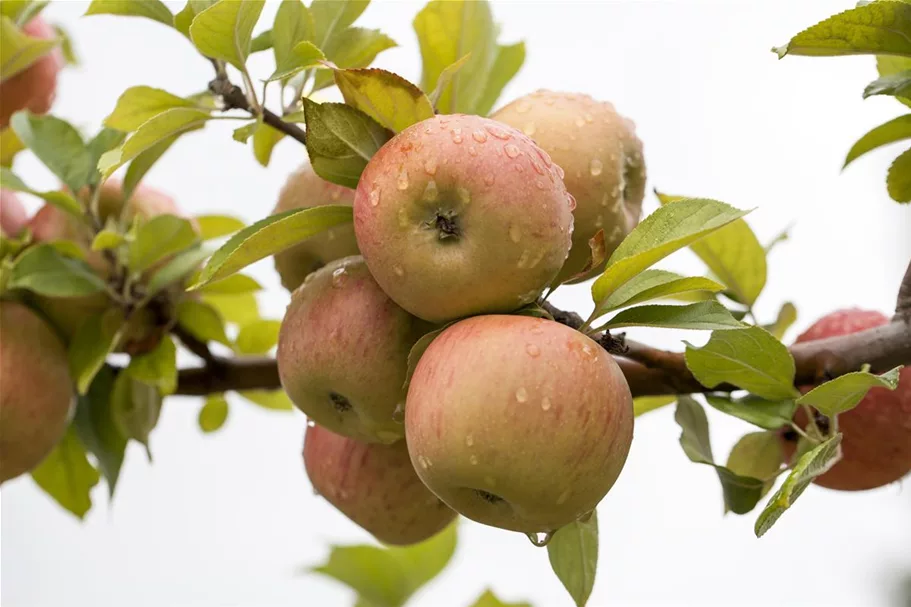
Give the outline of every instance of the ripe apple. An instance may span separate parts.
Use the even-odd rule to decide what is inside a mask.
[[[457,515],[426,488],[415,473],[404,441],[389,445],[362,442],[336,434],[315,424],[307,429],[304,443],[303,456],[306,471],[314,489],[347,517],[386,544],[401,545],[413,544],[429,538],[444,529]]]
[[[64,63],[62,54],[59,48],[54,48],[26,68],[0,83],[0,128],[6,128],[13,113],[26,108],[36,114],[43,114],[49,111],[55,97],[57,76]],[[34,38],[45,39],[55,38],[57,34],[51,26],[40,17],[35,17],[22,28],[24,33]]]
[[[274,256],[275,268],[281,278],[282,285],[290,291],[298,287],[308,274],[339,258],[355,255],[359,254],[352,224],[335,226],[299,244]],[[354,190],[325,181],[316,175],[309,163],[305,163],[290,175],[280,193],[278,202],[272,213],[275,214],[299,208],[309,208],[328,205],[341,205],[352,206],[354,198]]]
[[[383,146],[368,163],[360,179],[354,203],[354,220],[358,245],[374,277],[391,298],[411,313],[430,322],[441,322],[479,313],[512,311],[534,300],[556,275],[565,260],[571,244],[573,200],[564,187],[559,169],[545,152],[517,130],[485,118],[463,115],[440,115],[408,127]]]
[[[411,459],[422,482],[458,513],[483,524],[528,533],[551,532],[591,512],[614,484],[626,460],[633,434],[632,398],[626,380],[612,357],[585,335],[553,321],[523,316],[494,315],[473,317],[450,326],[433,341],[420,359],[411,381],[406,404],[406,438]]]
[[[884,388],[872,388],[856,407],[838,416],[839,431],[843,434],[842,445],[843,459],[814,481],[818,485],[836,490],[853,491],[876,488],[899,480],[911,471],[911,367],[906,367],[900,373],[899,385],[893,392]],[[796,343],[805,342],[858,332],[888,323],[889,319],[879,312],[856,309],[839,310],[822,318],[797,338]],[[795,449],[797,436],[785,430],[782,434],[786,457],[790,459]],[[794,421],[803,427],[808,423],[804,412],[799,410]]]
[[[73,394],[66,351],[63,344],[51,328],[36,314],[22,304],[14,301],[1,301],[0,307],[0,429],[0,484],[32,469],[44,459],[62,437],[67,427]]]
[[[587,95],[540,90],[516,100],[494,113],[491,118],[521,130],[547,152],[565,172],[564,183],[576,201],[572,250],[557,279],[561,283],[581,272],[592,256],[589,241],[600,229],[604,231],[607,257],[639,222],[646,183],[646,173],[641,142],[636,135],[634,123],[617,113],[612,104],[598,101]]]
[[[401,439],[405,433],[402,419],[396,419],[405,402],[404,383],[407,371],[407,359],[412,346],[428,329],[423,323],[402,309],[385,294],[370,274],[362,258],[355,256],[334,261],[310,275],[293,294],[280,329],[277,360],[281,383],[291,400],[311,419],[334,432],[363,441],[390,443]]]

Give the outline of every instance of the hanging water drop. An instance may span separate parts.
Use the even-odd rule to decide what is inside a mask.
[[[554,534],[553,530],[548,532],[540,533],[530,533],[526,534],[528,538],[534,546],[539,547],[546,547],[551,540]]]

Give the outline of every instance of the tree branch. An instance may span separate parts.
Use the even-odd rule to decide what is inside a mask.
[[[252,106],[241,88],[235,85],[225,78],[219,76],[209,83],[209,88],[212,93],[219,96],[223,101],[225,110],[240,109],[256,115],[256,111]],[[264,122],[270,126],[291,137],[303,144],[306,144],[306,132],[294,124],[285,121],[279,116],[266,108],[262,108],[262,117]]]

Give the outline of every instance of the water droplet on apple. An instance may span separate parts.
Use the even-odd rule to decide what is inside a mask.
[[[436,201],[439,193],[438,188],[434,180],[429,180],[425,187],[424,191],[422,195],[423,200],[430,202]]]
[[[460,144],[463,140],[461,133],[461,128],[456,127],[451,130],[451,134],[452,140],[455,144]]]
[[[399,277],[404,277],[405,273],[404,269],[399,265],[394,265],[393,268],[394,273]]]
[[[466,445],[469,447],[473,446],[474,443],[473,436],[469,434],[469,435],[466,436],[465,441]]]
[[[504,129],[494,126],[490,125],[486,125],[485,130],[494,137],[501,140],[508,140],[512,138],[512,136],[509,132]]]
[[[506,154],[510,159],[514,159],[520,154],[520,150],[515,145],[511,144],[507,144],[503,147]]]
[[[574,196],[571,194],[567,192],[567,204],[571,212],[575,210],[577,207],[577,202]]]
[[[526,268],[530,258],[530,253],[526,248],[522,253],[517,263],[517,268],[522,269]]]
[[[511,225],[509,229],[509,237],[512,242],[516,243],[520,242],[521,238],[521,232],[520,228],[516,225]]]
[[[593,158],[590,163],[590,174],[595,177],[601,175],[603,171],[603,165],[600,159],[596,158]]]
[[[470,156],[475,157],[479,154],[476,147],[472,146],[470,146],[468,152]]]
[[[479,460],[478,460],[477,456],[473,455],[471,455],[469,459],[472,466],[473,465],[477,465]]]
[[[380,193],[379,189],[373,189],[369,194],[369,201],[370,205],[374,207],[378,206],[380,199]]]
[[[595,354],[593,350],[590,346],[586,344],[587,345],[583,345],[582,350],[586,357],[590,358],[594,358]]]
[[[592,123],[594,120],[593,116],[589,113],[585,113],[583,117],[584,117],[584,120],[588,123]]]
[[[417,459],[420,467],[425,470],[429,468],[429,463],[427,459],[422,455],[419,455]]]
[[[332,286],[338,288],[344,285],[347,278],[347,272],[345,267],[341,267],[336,269],[332,273],[331,282]]]
[[[526,534],[528,538],[534,546],[539,547],[546,547],[551,540],[555,532],[551,532],[541,533],[530,533]]]
[[[460,186],[457,190],[457,194],[461,202],[466,205],[470,203],[471,199],[471,195],[468,189]]]
[[[536,132],[536,126],[533,122],[528,122],[523,128],[523,133],[529,137],[532,137]]]
[[[540,175],[544,176],[544,170],[542,166],[538,163],[533,160],[532,159],[531,163],[533,170]]]
[[[602,215],[598,215],[594,223],[594,227],[598,228],[602,228],[603,226],[603,217]]]
[[[530,343],[526,345],[526,350],[527,354],[533,358],[537,358],[540,354],[540,348],[534,344]]]
[[[486,132],[480,129],[476,129],[476,130],[472,132],[472,138],[479,143],[483,143],[488,140],[488,136]]]
[[[437,171],[437,160],[434,158],[428,158],[424,163],[423,167],[425,172],[426,173],[431,176],[435,175]]]
[[[548,411],[551,409],[552,405],[551,400],[547,396],[543,397],[541,403],[541,407],[543,411]]]
[[[397,179],[397,188],[402,191],[408,190],[409,184],[409,180],[407,172],[404,169],[399,175]]]
[[[312,428],[316,426],[316,424],[314,420],[308,419],[307,422],[307,426],[308,428]]]
[[[523,387],[519,387],[515,393],[515,397],[518,402],[523,403],[527,401],[528,395],[527,390]]]
[[[540,180],[536,180],[535,183],[536,188],[540,190],[546,189],[545,188],[545,184]]]

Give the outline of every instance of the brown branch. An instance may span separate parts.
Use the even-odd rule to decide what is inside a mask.
[[[896,316],[903,318],[907,322],[911,322],[911,260],[909,263],[899,289],[896,306]]]
[[[255,115],[256,111],[252,106],[241,88],[233,84],[225,77],[219,75],[209,83],[209,88],[212,93],[219,96],[223,101],[225,110],[236,109],[243,110]],[[291,137],[303,144],[306,144],[306,132],[294,124],[285,121],[278,115],[263,107],[262,114],[263,121],[270,126]]]

